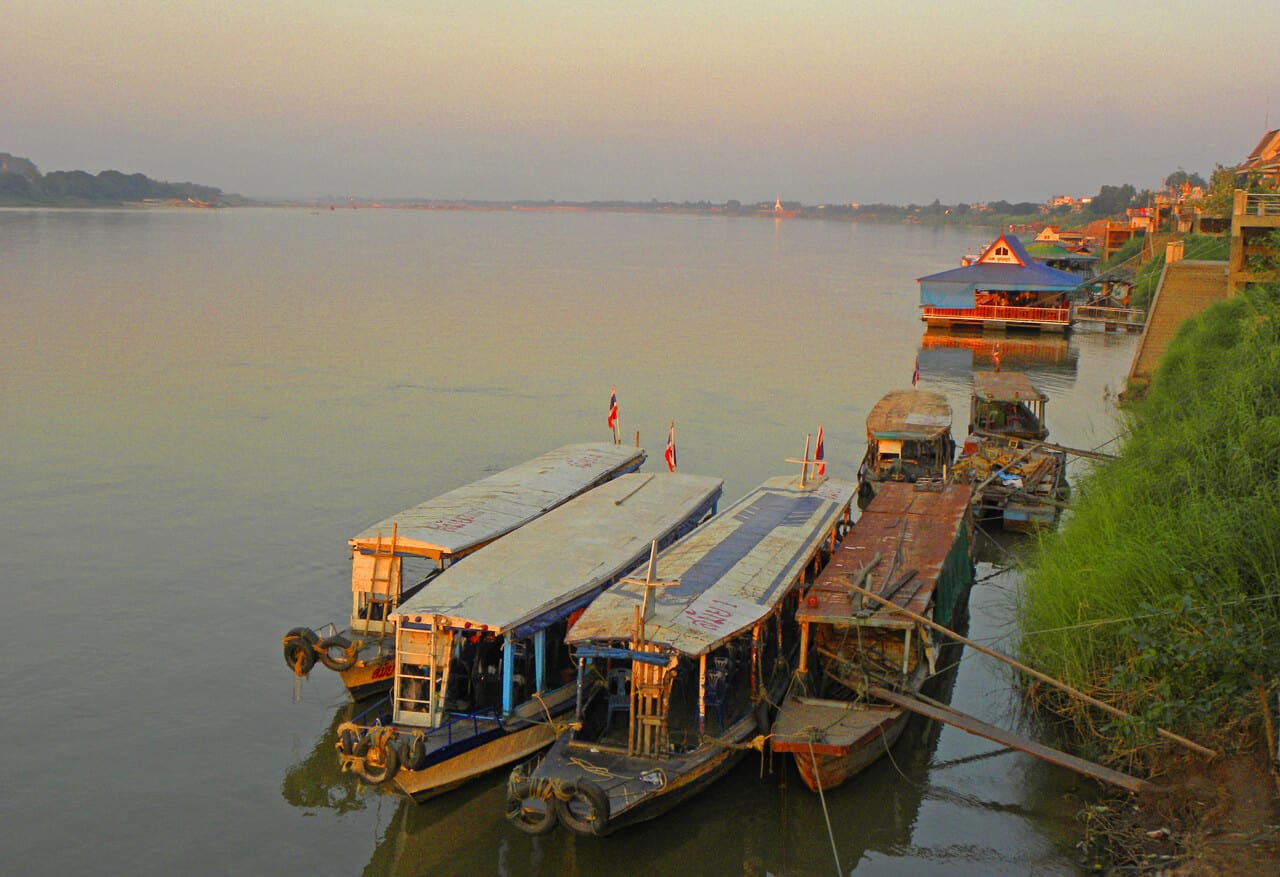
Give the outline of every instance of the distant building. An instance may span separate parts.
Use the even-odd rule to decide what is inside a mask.
[[[1280,186],[1280,128],[1266,133],[1244,162],[1236,167],[1236,174],[1238,179],[1256,175],[1261,181]]]

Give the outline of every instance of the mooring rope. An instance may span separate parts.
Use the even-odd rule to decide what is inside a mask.
[[[812,738],[809,738],[808,745],[814,772],[815,782],[821,803],[838,876],[843,877],[843,872],[840,862],[836,843],[826,803],[820,774],[813,745]]]

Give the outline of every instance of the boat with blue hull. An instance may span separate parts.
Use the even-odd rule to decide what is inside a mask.
[[[657,816],[701,791],[728,771],[768,731],[772,703],[780,702],[793,668],[798,635],[793,616],[803,587],[820,571],[849,524],[856,484],[820,478],[809,481],[803,476],[771,479],[597,599],[567,634],[578,664],[577,703],[571,732],[560,737],[540,761],[517,766],[509,781],[507,816],[521,830],[535,834],[554,830],[557,824],[583,835],[603,835]]]
[[[576,614],[653,550],[676,542],[714,513],[723,488],[720,478],[670,473],[634,473],[618,477],[535,520],[446,571],[392,614],[395,650],[392,694],[339,728],[337,747],[340,764],[374,785],[391,782],[416,802],[443,793],[474,777],[526,758],[549,745],[562,729],[562,716],[573,709],[579,691],[565,636]]]
[[[306,676],[317,663],[338,672],[352,699],[360,700],[389,690],[394,672],[390,617],[397,607],[452,564],[579,495],[622,474],[638,470],[647,457],[642,449],[609,443],[570,444],[400,512],[372,526],[350,539],[352,610],[345,629],[332,622],[318,628],[294,627],[282,638],[285,663],[299,677]],[[404,587],[405,579],[417,583]]]

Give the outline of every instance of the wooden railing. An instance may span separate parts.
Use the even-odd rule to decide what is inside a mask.
[[[1280,216],[1280,194],[1272,193],[1248,193],[1241,189],[1236,189],[1233,211],[1236,215],[1271,216]]]
[[[1121,325],[1143,325],[1147,314],[1144,310],[1090,305],[1082,305],[1075,308],[1075,318],[1082,321],[1099,322]]]
[[[984,305],[971,308],[947,308],[928,306],[922,307],[922,316],[925,320],[931,317],[974,320],[982,320],[1060,325],[1067,326],[1071,320],[1071,311],[1069,307],[1017,307]]]

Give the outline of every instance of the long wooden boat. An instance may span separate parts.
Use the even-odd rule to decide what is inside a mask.
[[[795,615],[801,630],[801,657],[796,681],[783,702],[768,741],[774,752],[791,753],[804,783],[814,791],[840,786],[887,752],[903,732],[912,713],[869,695],[869,685],[916,694],[936,672],[937,646],[927,627],[876,605],[867,606],[849,587],[853,583],[935,622],[950,627],[965,611],[974,569],[971,554],[972,523],[967,485],[888,483],[882,489],[849,532],[818,579],[811,585]]]
[[[517,766],[509,783],[507,817],[526,833],[543,833],[561,823],[578,834],[603,835],[663,813],[724,775],[745,753],[750,740],[767,732],[772,704],[781,698],[792,669],[797,640],[793,617],[802,587],[821,569],[848,523],[856,485],[832,479],[807,482],[802,478],[774,477],[663,554],[646,571],[639,571],[601,596],[574,625],[568,636],[578,661],[578,702],[571,733],[559,738],[540,762]]]
[[[952,472],[953,480],[974,485],[974,502],[982,522],[1000,522],[1005,529],[1031,531],[1054,524],[1067,492],[1065,451],[1043,445],[1049,433],[1045,420],[1048,397],[1024,374],[1016,372],[978,372],[973,375],[968,434]]]
[[[388,690],[394,672],[390,617],[397,607],[452,564],[579,495],[618,476],[639,469],[646,457],[643,449],[606,443],[570,444],[486,478],[458,488],[385,519],[349,540],[352,557],[352,610],[345,630],[333,622],[318,629],[295,627],[282,638],[285,662],[299,677],[307,675],[317,662],[338,672],[351,697],[357,700]],[[403,588],[406,575],[418,584]]]
[[[878,401],[866,418],[867,450],[858,472],[860,506],[864,508],[874,496],[879,486],[886,482],[915,482],[920,479],[944,479],[955,455],[955,442],[951,435],[952,409],[942,393],[912,389],[891,391]]]
[[[562,714],[573,709],[577,694],[574,667],[564,640],[572,617],[649,553],[651,544],[670,545],[714,513],[723,488],[720,478],[669,473],[627,474],[580,496],[502,538],[461,564],[448,568],[430,586],[403,603],[392,616],[396,635],[392,695],[341,728],[337,748],[341,764],[375,785],[392,779],[404,794],[417,801],[445,792],[476,776],[527,757],[553,742]]]

